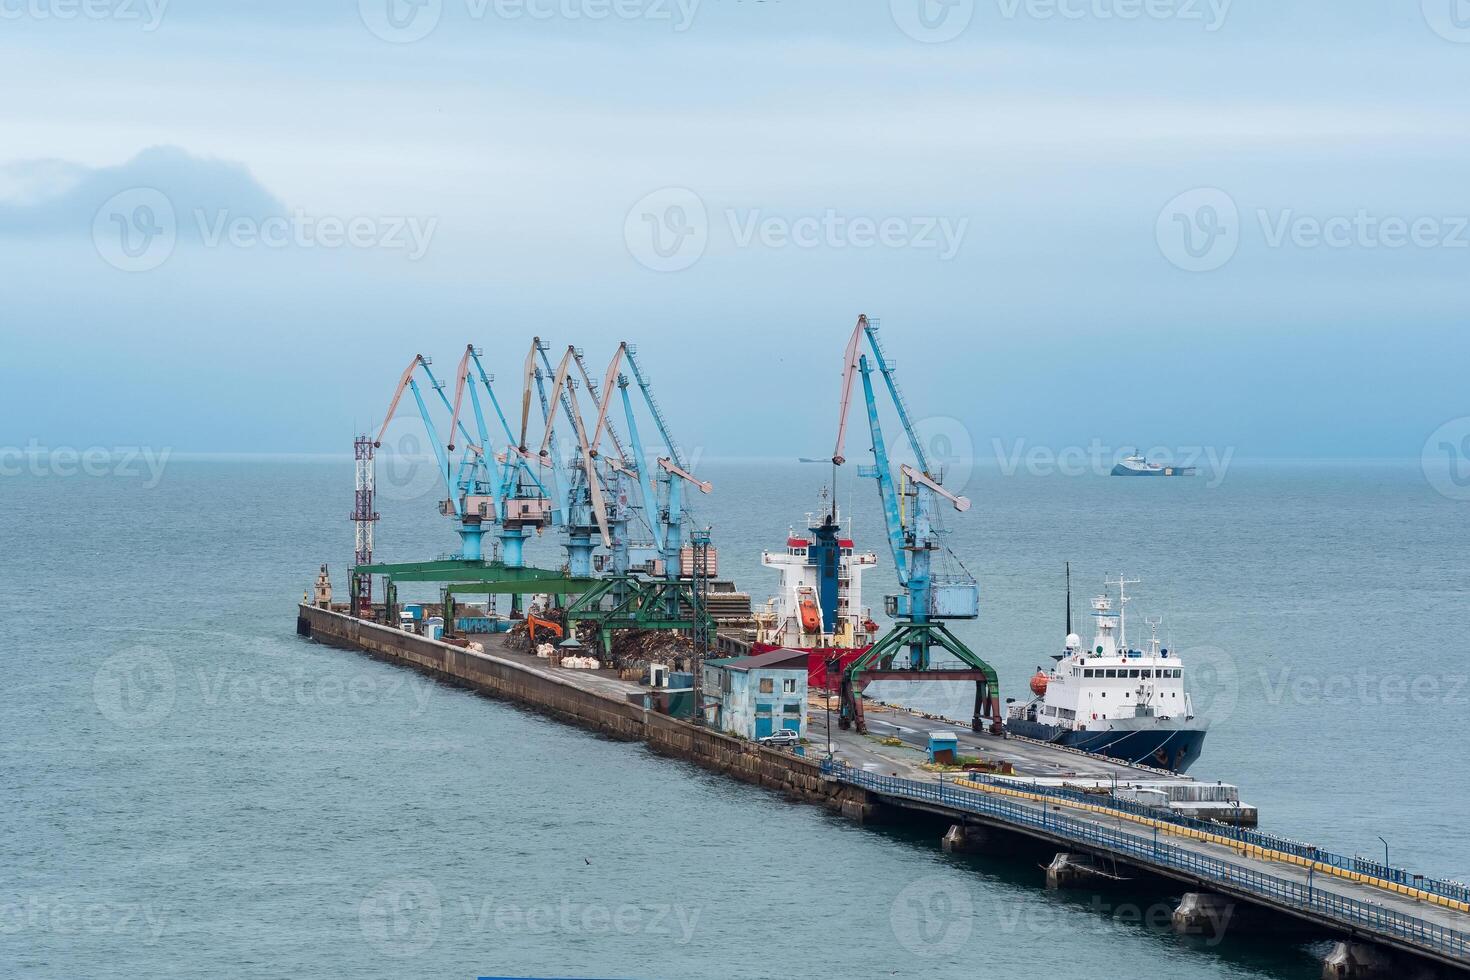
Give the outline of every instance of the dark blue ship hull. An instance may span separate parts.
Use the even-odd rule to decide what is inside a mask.
[[[1097,731],[1070,731],[1037,722],[1011,719],[1006,722],[1007,730],[1016,734],[1125,761],[1183,773],[1200,757],[1206,730],[1157,729]]]
[[[1159,477],[1192,476],[1196,474],[1196,467],[1179,467],[1167,466],[1156,469],[1137,469],[1126,466],[1120,463],[1115,465],[1111,472],[1111,476],[1155,476]]]

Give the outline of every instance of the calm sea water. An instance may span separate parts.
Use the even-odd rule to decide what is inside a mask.
[[[613,743],[364,658],[297,640],[293,605],[324,561],[341,587],[351,546],[349,463],[171,462],[162,477],[0,479],[6,657],[0,728],[0,976],[474,977],[484,975],[619,977],[970,977],[1008,974],[1201,977],[1315,977],[1319,968],[1305,947],[1263,949],[1244,939],[1205,947],[1139,921],[1167,911],[1167,895],[1126,891],[1094,909],[1087,898],[1045,893],[1034,857],[950,860],[929,833],[863,828],[624,744]],[[1470,880],[1466,746],[1470,505],[1435,494],[1415,465],[1235,464],[1223,482],[1015,476],[983,468],[968,478],[974,509],[949,519],[951,545],[982,584],[983,618],[959,629],[1014,694],[1058,646],[1063,628],[1062,561],[1071,560],[1079,612],[1107,574],[1137,576],[1134,627],[1156,612],[1170,644],[1189,658],[1198,702],[1215,720],[1198,773],[1238,783],[1272,829],[1341,850],[1390,857],[1415,869]],[[699,513],[714,526],[723,572],[760,597],[775,584],[758,559],[812,508],[830,468],[789,463],[713,463],[703,469],[717,486]],[[411,561],[453,550],[454,536],[410,480],[385,486],[379,557]],[[891,580],[871,484],[838,486],[861,545],[884,557],[868,593],[875,607]]]

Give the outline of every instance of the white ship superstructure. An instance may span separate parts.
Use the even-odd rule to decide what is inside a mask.
[[[1199,754],[1207,726],[1195,719],[1191,697],[1184,687],[1184,666],[1179,657],[1164,646],[1158,635],[1159,620],[1150,620],[1151,634],[1143,649],[1130,648],[1127,638],[1127,587],[1137,581],[1120,578],[1107,584],[1118,588],[1118,608],[1108,594],[1100,595],[1091,602],[1096,631],[1091,645],[1084,648],[1077,634],[1067,636],[1065,650],[1051,670],[1040,669],[1031,681],[1032,700],[1010,707],[1007,727],[1016,733],[1182,772]]]
[[[865,571],[877,565],[876,553],[856,551],[849,533],[842,533],[840,515],[835,507],[819,519],[808,514],[809,535],[798,535],[794,529],[789,533],[784,550],[762,552],[762,565],[780,572],[780,585],[763,612],[757,614],[758,644],[798,649],[865,648],[872,642],[878,628],[862,599],[862,578]]]

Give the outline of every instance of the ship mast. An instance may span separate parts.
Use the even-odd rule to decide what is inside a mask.
[[[1066,589],[1066,636],[1070,637],[1073,632],[1072,605],[1072,599],[1070,583],[1070,562],[1066,562],[1065,567]]]
[[[1128,651],[1126,636],[1126,607],[1130,599],[1125,593],[1126,586],[1134,584],[1140,584],[1142,580],[1136,579],[1126,579],[1121,573],[1116,581],[1112,580],[1106,580],[1105,585],[1110,586],[1117,585],[1119,592],[1119,645],[1122,655],[1126,656]]]

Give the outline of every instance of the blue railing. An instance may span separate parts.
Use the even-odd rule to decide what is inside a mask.
[[[1319,862],[1339,869],[1367,875],[1458,901],[1470,903],[1470,885],[1415,875],[1403,869],[1390,867],[1358,857],[1350,858],[1284,837],[1221,822],[1203,820],[1134,801],[1110,796],[1089,794],[1075,789],[1026,785],[1025,791],[1057,799],[1104,807],[1230,838],[1239,842],[1289,854],[1307,860]],[[965,773],[963,779],[1012,789],[1017,788],[1015,782],[997,779],[983,773]]]
[[[1221,883],[1286,906],[1318,915],[1347,927],[1366,930],[1470,964],[1470,934],[1452,929],[1369,902],[1354,899],[1316,887],[1309,875],[1307,883],[1280,878],[1246,867],[1202,855],[1153,839],[1142,838],[1040,808],[941,783],[922,782],[878,775],[827,760],[822,763],[822,771],[843,782],[887,797],[928,801],[989,816],[1009,824],[1038,828],[1049,834],[1096,847],[1126,858],[1137,858],[1139,864],[1175,868],[1202,880]]]

